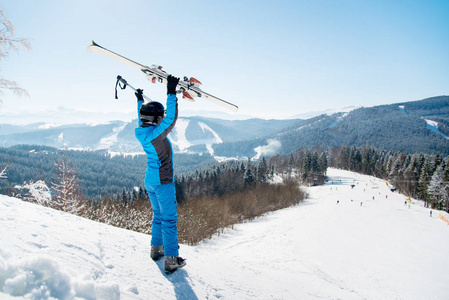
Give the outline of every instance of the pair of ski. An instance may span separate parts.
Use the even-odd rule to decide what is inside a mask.
[[[151,67],[145,66],[105,48],[92,41],[92,45],[88,46],[87,50],[92,53],[100,54],[111,58],[143,72],[152,83],[166,83],[169,74],[163,70],[161,66],[153,65]],[[200,89],[201,82],[193,77],[189,78],[185,76],[178,83],[179,93],[181,93],[186,100],[194,101],[195,98],[203,98],[235,112],[238,110],[238,106],[221,99],[205,92]],[[121,76],[117,76],[117,84],[120,82],[124,84],[123,89],[127,85],[135,90],[135,88],[130,85]],[[151,98],[145,97],[147,101],[151,101]]]

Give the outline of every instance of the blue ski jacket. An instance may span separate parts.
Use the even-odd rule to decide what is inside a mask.
[[[176,95],[172,94],[167,95],[166,114],[160,124],[143,127],[139,112],[144,101],[138,101],[138,109],[139,127],[135,129],[135,135],[141,144],[147,156],[147,168],[145,178],[145,185],[152,185],[150,186],[173,183],[174,182],[173,159],[172,161],[173,152],[171,143],[167,136],[175,126],[178,116],[178,105]]]

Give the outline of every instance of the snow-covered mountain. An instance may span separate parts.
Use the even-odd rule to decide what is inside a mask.
[[[309,197],[302,204],[263,216],[250,223],[241,224],[195,246],[181,245],[180,254],[187,259],[187,266],[171,275],[164,274],[162,261],[154,262],[149,258],[150,236],[98,223],[5,196],[0,197],[0,298],[6,299],[217,299],[447,299],[449,292],[447,281],[449,238],[448,214],[424,208],[420,202],[392,192],[383,180],[345,171],[329,169],[329,183],[323,186],[308,188]]]
[[[170,135],[175,151],[179,153],[208,153],[216,157],[259,157],[263,155],[286,154],[293,153],[302,147],[314,148],[319,145],[323,148],[345,146],[369,146],[392,151],[417,153],[415,152],[449,154],[449,96],[439,96],[423,100],[364,108],[360,108],[330,115],[324,114],[308,119],[271,120],[257,119],[233,120],[199,117],[180,117],[176,126]],[[100,150],[112,152],[129,153],[143,152],[134,135],[136,120],[130,122],[114,121],[101,124],[82,124],[55,126],[54,124],[38,123],[24,126],[0,124],[0,147],[7,147],[19,144],[33,144],[57,147]]]
[[[85,123],[105,123],[111,120],[119,120],[127,122],[131,121],[136,115],[135,110],[131,109],[128,111],[106,112],[75,110],[75,109],[59,106],[52,110],[32,111],[23,110],[9,111],[0,110],[0,118],[2,124],[7,124],[17,125],[39,123],[45,123],[61,125],[65,125]]]
[[[119,152],[128,153],[143,152],[141,147],[134,135],[134,130],[137,125],[137,119],[130,122],[114,121],[98,124],[77,124],[59,125],[44,123],[36,123],[22,126],[18,125],[0,124],[0,147],[7,147],[19,144],[44,145],[59,148],[70,148],[96,150],[106,150],[112,152]],[[178,119],[177,124],[169,136],[176,152],[185,153],[213,153],[212,145],[229,142],[255,139],[289,126],[300,121],[296,119],[288,120],[267,120],[259,119],[237,120],[230,120],[196,117],[182,117]]]
[[[215,154],[222,156],[232,156],[238,153],[242,156],[256,156],[256,147],[266,145],[274,141],[281,145],[277,153],[284,154],[294,153],[301,147],[313,148],[319,146],[324,149],[328,147],[332,148],[342,146],[353,146],[362,147],[367,145],[373,147],[390,151],[412,153],[434,153],[449,154],[449,96],[439,96],[417,101],[378,106],[366,108],[360,108],[347,112],[342,112],[330,115],[324,114],[313,118],[300,121],[291,126],[267,135],[263,138],[252,141],[235,142],[232,146],[218,144],[214,146]]]

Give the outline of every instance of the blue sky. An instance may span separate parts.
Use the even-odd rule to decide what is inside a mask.
[[[121,75],[134,86],[143,88],[145,94],[157,101],[165,102],[165,86],[151,84],[141,73],[108,58],[87,52],[86,47],[94,40],[99,44],[145,65],[160,64],[168,72],[178,76],[192,76],[203,82],[203,90],[240,106],[239,113],[268,118],[283,118],[306,112],[340,108],[348,106],[369,106],[416,100],[449,93],[449,1],[263,1],[235,0],[225,1],[92,1],[4,1],[0,5],[16,28],[16,37],[30,38],[32,49],[28,52],[12,53],[0,63],[1,76],[17,82],[30,93],[30,98],[22,98],[6,93],[0,111],[55,110],[60,106],[85,111],[133,111],[136,99],[130,89],[119,92],[119,101],[114,99],[115,76]],[[201,101],[192,103],[180,99],[180,112],[190,110],[221,110],[219,106]]]

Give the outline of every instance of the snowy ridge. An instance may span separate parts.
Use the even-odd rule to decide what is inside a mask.
[[[330,180],[326,186],[308,188],[309,198],[302,204],[265,215],[249,223],[241,224],[195,246],[181,245],[180,254],[187,259],[187,266],[171,275],[164,275],[162,261],[154,262],[149,258],[149,236],[91,221],[5,196],[0,196],[0,298],[9,299],[13,295],[35,299],[45,299],[50,297],[73,299],[271,299],[446,299],[449,292],[446,278],[449,267],[449,226],[439,218],[440,212],[433,211],[433,216],[417,200],[405,205],[406,197],[392,192],[383,180],[331,168],[328,173]],[[441,212],[445,219],[449,218],[447,213]]]
[[[53,123],[44,123],[46,124],[38,125],[38,127],[36,128],[41,129],[47,129],[61,126]]]

